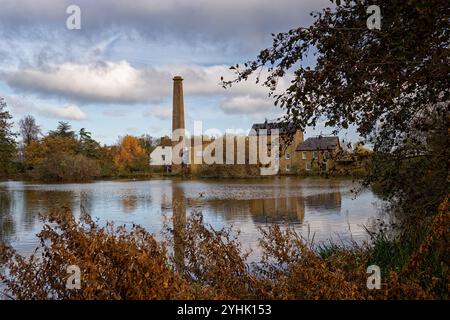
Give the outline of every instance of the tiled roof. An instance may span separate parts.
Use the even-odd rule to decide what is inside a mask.
[[[162,137],[161,139],[160,146],[172,146],[172,142],[170,138],[168,137]]]
[[[339,138],[335,136],[330,137],[326,137],[320,136],[319,137],[315,137],[306,139],[303,143],[299,144],[297,148],[296,147],[296,151],[305,151],[326,150],[333,150],[337,147],[339,146]]]

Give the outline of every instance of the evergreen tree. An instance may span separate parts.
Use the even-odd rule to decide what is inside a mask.
[[[57,136],[66,138],[70,138],[75,139],[75,132],[71,130],[71,126],[68,122],[60,121],[56,130],[52,131],[49,132],[49,136]]]
[[[12,167],[13,161],[16,154],[16,144],[15,137],[17,136],[12,130],[13,123],[9,121],[13,118],[7,110],[7,105],[5,99],[0,97],[0,177],[6,177],[10,171]]]
[[[79,152],[84,155],[91,158],[97,158],[99,157],[99,153],[98,151],[100,147],[100,144],[92,138],[92,133],[85,130],[87,129],[83,128],[79,130]]]

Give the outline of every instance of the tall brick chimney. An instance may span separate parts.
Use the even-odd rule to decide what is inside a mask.
[[[179,129],[185,129],[184,116],[184,108],[183,85],[183,80],[181,76],[175,76],[173,79],[173,100],[172,123],[172,131]]]
[[[176,136],[179,135],[179,137],[173,137],[172,146],[174,147],[178,144],[180,137],[181,137],[181,141],[184,141],[185,136],[184,107],[183,84],[183,80],[181,76],[175,76],[173,79],[173,99],[172,122],[172,126],[173,134],[177,130],[182,129],[182,132],[178,132]],[[183,165],[173,163],[172,168],[172,173],[178,173],[182,172]],[[185,163],[185,158],[184,151],[181,151],[181,155],[180,153],[182,163]]]

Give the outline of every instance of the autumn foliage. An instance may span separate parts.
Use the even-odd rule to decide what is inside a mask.
[[[145,165],[146,159],[146,154],[145,150],[141,146],[139,140],[132,136],[128,135],[123,137],[114,157],[114,162],[117,168],[121,171],[133,171],[139,169],[143,165]]]
[[[34,179],[44,181],[55,181],[59,182],[66,181],[87,181],[100,176],[100,167],[96,160],[82,153],[78,152],[78,141],[72,137],[54,136],[49,135],[41,140],[37,140],[30,143],[25,149],[26,166],[30,169],[29,176]]]
[[[325,254],[320,254],[291,229],[284,230],[277,225],[262,229],[260,242],[262,253],[261,261],[250,265],[247,261],[248,252],[243,251],[236,232],[231,228],[224,228],[218,231],[204,224],[201,214],[195,213],[187,220],[182,232],[167,228],[172,242],[158,241],[144,229],[136,225],[129,228],[109,224],[100,228],[86,213],[78,220],[67,210],[51,212],[47,217],[48,221],[39,235],[41,246],[30,258],[22,257],[9,247],[2,247],[0,261],[3,272],[0,276],[7,289],[7,294],[13,299],[431,299],[448,297],[448,231],[450,227],[450,216],[447,199],[441,206],[430,227],[429,233],[421,247],[411,256],[401,270],[384,270],[381,290],[369,290],[366,286],[367,276],[366,267],[374,262],[368,246],[336,247]],[[82,274],[81,289],[69,290],[65,287],[68,274],[66,269],[68,265],[79,265]],[[430,255],[439,260],[442,268],[441,274],[429,267]],[[173,250],[169,250],[171,243]]]
[[[118,145],[108,146],[103,146],[91,137],[91,133],[82,128],[77,134],[68,123],[61,122],[55,131],[51,131],[41,138],[36,137],[30,140],[23,148],[23,169],[24,177],[35,180],[50,182],[83,182],[102,177],[119,177],[131,175],[145,175],[149,170],[149,155],[154,146],[155,142],[150,136],[135,137],[128,135],[121,139]]]

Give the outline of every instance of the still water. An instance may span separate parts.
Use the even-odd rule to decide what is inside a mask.
[[[239,180],[166,180],[136,181],[105,181],[83,184],[40,184],[12,181],[0,182],[0,239],[13,245],[20,253],[27,254],[33,252],[37,244],[36,235],[43,225],[38,213],[45,213],[49,208],[65,206],[70,208],[77,217],[83,207],[102,223],[113,221],[117,224],[139,224],[160,238],[165,221],[174,213],[183,219],[195,210],[203,213],[205,221],[215,228],[232,225],[241,231],[240,238],[245,248],[251,248],[254,252],[252,256],[258,256],[258,227],[277,223],[290,226],[306,237],[314,238],[315,243],[332,239],[339,241],[347,241],[351,239],[360,242],[368,238],[363,226],[369,226],[378,215],[380,201],[370,190],[366,190],[355,196],[351,191],[355,186],[351,180],[341,179],[298,178],[283,177],[271,179]]]

